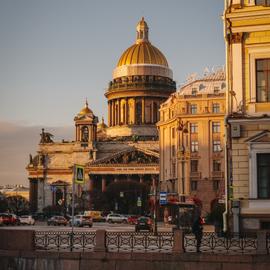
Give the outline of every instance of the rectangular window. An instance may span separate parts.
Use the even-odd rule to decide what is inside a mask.
[[[213,160],[213,171],[216,172],[220,172],[221,170],[221,161],[219,160]]]
[[[191,160],[190,162],[190,166],[191,172],[198,172],[198,160]]]
[[[219,87],[214,87],[214,94],[218,94],[219,92]]]
[[[257,174],[258,194],[258,198],[261,199],[269,199],[270,197],[270,153],[259,153],[261,154],[257,154]]]
[[[197,89],[196,88],[192,88],[192,95],[196,95],[197,93]]]
[[[219,133],[220,131],[220,122],[213,122],[212,125],[212,132],[215,133]]]
[[[270,0],[256,0],[255,3],[257,5],[270,6]]]
[[[193,181],[189,182],[191,183],[191,191],[196,191],[197,189],[197,181]]]
[[[174,163],[172,163],[172,177],[175,178],[176,176],[176,164]]]
[[[256,101],[259,102],[270,102],[270,58],[268,59],[257,59],[256,62]]]
[[[175,153],[176,153],[175,149],[175,145],[172,145],[171,147],[172,157],[175,157]]]
[[[198,133],[198,124],[196,123],[190,123],[190,133]]]
[[[218,103],[213,103],[213,108],[212,106],[213,112],[214,113],[220,113],[220,104]]]
[[[172,128],[171,131],[172,135],[172,139],[175,139],[175,128]]]
[[[196,114],[197,112],[197,104],[191,104],[190,107],[190,113],[192,114]]]
[[[213,190],[219,190],[220,185],[220,181],[218,180],[214,180],[213,183]]]
[[[192,141],[191,144],[191,152],[198,152],[198,141]]]
[[[221,150],[221,142],[219,141],[213,141],[213,152],[220,152]]]

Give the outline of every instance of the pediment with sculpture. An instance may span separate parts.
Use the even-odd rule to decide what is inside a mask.
[[[111,155],[111,156],[92,162],[92,164],[119,164],[159,164],[159,159],[157,156],[149,154],[150,153],[145,153],[137,149],[131,149],[133,150],[128,150],[119,152]]]

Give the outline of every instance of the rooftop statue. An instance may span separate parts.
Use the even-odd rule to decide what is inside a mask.
[[[42,128],[42,133],[39,135],[41,136],[40,143],[53,143],[53,142],[52,138],[54,137],[51,133],[45,132],[44,133],[44,128]]]

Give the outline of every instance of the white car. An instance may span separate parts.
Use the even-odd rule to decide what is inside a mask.
[[[34,225],[35,223],[35,221],[31,215],[24,215],[19,217],[20,223],[20,224],[24,225],[22,224],[30,225]]]
[[[74,226],[83,227],[83,226],[87,226],[92,227],[93,225],[93,220],[91,216],[80,215],[76,215],[75,217],[74,215]],[[70,226],[72,225],[72,220],[71,218],[69,222]]]
[[[127,224],[128,222],[128,218],[125,216],[118,214],[109,214],[108,216],[107,214],[106,221],[109,223],[123,223]]]

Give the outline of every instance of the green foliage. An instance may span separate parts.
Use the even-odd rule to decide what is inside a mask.
[[[6,198],[1,192],[0,195],[0,212],[6,212],[8,209],[8,203]]]
[[[6,198],[7,203],[9,211],[18,215],[22,214],[30,212],[29,211],[29,201],[27,200],[23,197],[19,195],[15,195],[17,196],[10,196]]]

